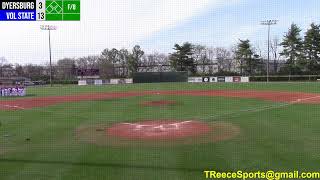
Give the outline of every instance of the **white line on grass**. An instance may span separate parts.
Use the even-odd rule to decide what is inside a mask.
[[[119,123],[122,124],[126,125],[139,126],[155,126],[153,125],[144,125],[136,123]],[[182,124],[194,122],[192,121],[184,121],[180,122],[169,124],[170,125]]]
[[[312,96],[314,97],[310,97],[301,99],[297,99],[288,103],[278,104],[274,105],[270,105],[256,108],[252,108],[241,110],[225,113],[217,115],[209,116],[208,116],[204,118],[198,118],[201,120],[214,120],[218,118],[222,118],[226,116],[232,115],[237,113],[239,115],[238,113],[246,112],[250,113],[251,112],[259,112],[267,110],[276,109],[284,107],[286,107],[303,102],[304,101],[317,98],[320,98],[320,96]],[[238,116],[234,116],[232,117],[236,117]]]
[[[22,109],[20,110],[25,110],[25,108],[18,106],[6,105],[0,104],[0,106],[11,108]]]
[[[298,103],[302,101],[311,100],[311,99],[320,98],[320,96],[315,96],[311,97],[302,99],[298,99],[294,101],[290,102],[293,103]]]

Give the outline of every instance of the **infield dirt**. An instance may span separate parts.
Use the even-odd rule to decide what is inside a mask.
[[[291,92],[265,91],[241,90],[189,90],[187,91],[152,91],[130,92],[96,93],[86,94],[82,94],[67,96],[53,96],[45,97],[27,98],[12,100],[4,100],[0,101],[0,110],[18,110],[31,109],[37,107],[45,107],[62,103],[73,102],[85,101],[107,99],[112,99],[132,97],[136,96],[157,95],[164,95],[187,96],[212,96],[240,98],[251,98],[265,100],[269,101],[290,103],[301,104],[320,104],[320,94],[309,93]]]
[[[90,126],[82,126],[76,130],[77,141],[104,146],[168,146],[202,144],[222,141],[231,139],[240,134],[240,128],[232,124],[224,122],[212,122],[208,123],[195,120],[187,120],[183,121],[179,120],[147,120],[131,123],[123,123],[109,124]]]

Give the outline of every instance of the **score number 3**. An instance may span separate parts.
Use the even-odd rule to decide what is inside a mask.
[[[42,9],[43,7],[43,3],[41,2],[39,2],[39,9]]]

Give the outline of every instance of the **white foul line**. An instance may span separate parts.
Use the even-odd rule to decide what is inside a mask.
[[[260,108],[251,108],[243,110],[236,111],[227,113],[225,113],[218,115],[209,116],[205,118],[198,118],[202,120],[203,120],[215,118],[231,115],[236,113],[247,112],[260,112],[266,110],[275,109],[283,107],[285,107],[299,103],[303,101],[309,100],[311,99],[320,98],[320,96],[315,96],[311,97],[300,99],[295,100],[290,102],[291,103],[286,103],[278,105],[264,106]]]
[[[0,104],[0,106],[12,108],[20,109],[24,110],[25,108],[18,106],[4,105]]]
[[[311,99],[320,98],[320,96],[315,96],[311,97],[302,99],[298,99],[294,101],[290,102],[292,103],[295,104],[293,103],[298,103],[302,101],[310,100]]]

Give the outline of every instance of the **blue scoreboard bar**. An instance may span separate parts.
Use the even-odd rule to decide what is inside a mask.
[[[36,4],[36,0],[0,0],[1,5],[0,8],[0,21],[36,21],[37,19],[37,15],[36,13],[37,9]]]

